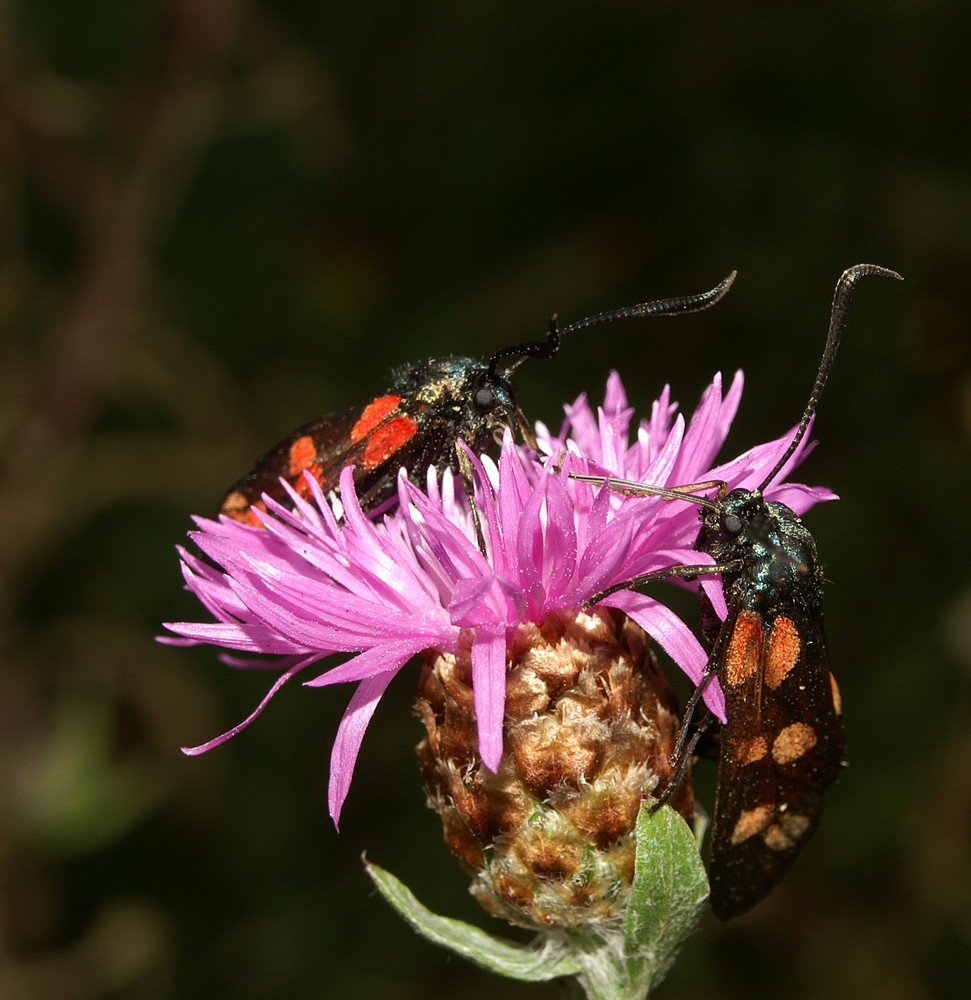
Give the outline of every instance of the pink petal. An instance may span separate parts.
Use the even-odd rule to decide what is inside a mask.
[[[298,673],[312,663],[316,661],[317,657],[300,659],[276,679],[270,689],[252,713],[239,723],[220,735],[202,744],[191,747],[181,747],[182,753],[188,756],[194,756],[202,754],[228,741],[250,725],[262,712],[279,690]]]
[[[491,633],[481,628],[476,634],[471,651],[474,705],[478,732],[479,752],[486,767],[496,773],[501,761],[503,749],[503,731],[506,673],[506,643],[505,632]]]
[[[379,675],[396,672],[414,656],[431,645],[428,639],[419,640],[388,642],[368,649],[358,655],[304,683],[305,687],[322,687],[340,683],[364,680]],[[435,639],[436,648],[444,648],[445,644]]]
[[[668,608],[646,595],[627,591],[620,591],[602,600],[603,605],[615,607],[627,614],[643,628],[671,657],[695,684],[699,682],[708,662],[708,655],[690,629]],[[723,692],[715,677],[707,686],[703,697],[705,702],[720,721],[724,722],[726,718]]]
[[[339,828],[339,820],[343,805],[350,787],[356,762],[366,730],[381,697],[397,671],[390,670],[386,673],[369,678],[360,683],[351,699],[339,725],[332,752],[328,793],[329,813],[336,828]]]

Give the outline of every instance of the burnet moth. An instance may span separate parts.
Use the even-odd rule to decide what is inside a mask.
[[[556,315],[551,318],[545,340],[502,349],[485,361],[464,357],[450,357],[403,365],[392,373],[390,387],[366,403],[320,417],[296,430],[256,461],[254,468],[228,489],[220,504],[218,513],[258,527],[262,524],[256,512],[265,509],[264,495],[290,508],[294,501],[283,481],[299,496],[309,495],[308,474],[327,492],[337,492],[340,471],[351,465],[361,507],[368,511],[393,495],[398,471],[403,466],[411,476],[419,476],[431,467],[459,472],[471,503],[473,521],[480,548],[486,551],[472,489],[472,465],[459,441],[478,454],[500,439],[506,426],[514,430],[530,447],[535,447],[534,435],[517,401],[512,373],[528,357],[547,359],[556,354],[563,336],[606,321],[651,316],[672,316],[704,310],[723,298],[735,278],[734,272],[713,288],[700,294],[653,301],[598,314],[560,329]]]
[[[825,347],[812,390],[798,426],[784,454],[756,489],[727,491],[727,484],[713,482],[666,489],[631,481],[576,475],[572,478],[607,484],[614,490],[631,495],[654,495],[700,505],[702,525],[695,548],[712,556],[714,565],[676,566],[622,584],[623,588],[642,586],[655,580],[721,574],[728,613],[723,623],[702,591],[700,629],[711,654],[703,675],[687,705],[675,754],[675,775],[656,807],[665,801],[683,775],[697,741],[713,719],[708,714],[695,726],[691,718],[709,681],[717,676],[725,696],[726,720],[720,731],[716,796],[711,832],[709,874],[712,910],[723,921],[743,913],[768,894],[797,857],[820,821],[824,790],[836,780],[844,764],[844,738],[839,691],[830,667],[822,610],[822,574],[813,537],[793,510],[781,503],[765,501],[763,493],[784,468],[805,435],[816,409],[846,324],[849,305],[856,282],[867,275],[902,279],[895,271],[864,263],[847,269],[837,283]],[[714,499],[697,495],[702,490],[719,487]],[[622,587],[614,587],[590,599],[590,605]]]

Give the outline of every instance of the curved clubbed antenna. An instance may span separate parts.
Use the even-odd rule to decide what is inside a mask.
[[[545,340],[503,349],[495,354],[489,361],[489,374],[497,375],[501,360],[511,357],[517,359],[503,368],[503,375],[509,375],[528,357],[549,358],[558,352],[563,336],[591,326],[616,320],[652,316],[675,316],[705,310],[718,302],[728,291],[735,279],[737,272],[733,271],[712,289],[698,294],[662,299],[600,313],[571,324],[560,329],[556,313],[551,317],[547,335]]]
[[[859,264],[845,270],[836,285],[827,337],[817,375],[801,419],[791,442],[783,455],[757,489],[761,493],[779,473],[794,453],[805,434],[815,412],[847,323],[848,312],[856,282],[862,277],[877,276],[903,280],[900,274],[892,270],[873,264]]]

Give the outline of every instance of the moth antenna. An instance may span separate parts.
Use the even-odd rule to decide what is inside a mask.
[[[562,333],[559,327],[557,313],[550,316],[547,335],[544,341],[533,342],[504,349],[494,354],[490,360],[488,371],[491,376],[497,376],[499,361],[510,356],[518,359],[505,367],[503,374],[508,375],[521,365],[527,357],[546,359],[553,357],[558,351],[560,347]]]
[[[504,367],[504,374],[508,375],[518,367],[527,357],[550,358],[559,350],[562,336],[595,325],[619,319],[638,318],[650,316],[675,316],[704,310],[717,303],[728,292],[738,272],[732,271],[724,280],[708,291],[693,295],[669,298],[639,304],[597,314],[571,324],[560,329],[556,313],[551,317],[546,340],[504,349],[496,353],[490,360],[489,371],[492,375],[497,374],[499,362],[505,358],[516,357],[516,361]]]
[[[669,500],[683,500],[714,511],[719,511],[723,508],[720,503],[709,498],[696,495],[694,491],[726,486],[723,481],[711,481],[670,488],[608,476],[601,476],[579,473],[568,473],[568,477],[573,480],[608,487],[613,491],[623,495],[634,496],[655,496]]]
[[[856,282],[865,276],[878,276],[902,280],[902,276],[894,271],[874,264],[859,264],[845,270],[836,285],[827,337],[817,375],[801,419],[791,442],[783,455],[758,488],[758,492],[762,492],[783,468],[799,445],[815,412],[824,387],[828,379],[833,362],[846,327],[849,308]]]
[[[732,271],[729,275],[713,288],[701,293],[686,296],[674,297],[643,303],[597,314],[569,325],[561,331],[561,335],[578,331],[590,326],[619,319],[636,318],[651,316],[673,316],[702,311],[714,305],[721,300],[731,287],[737,275],[737,271]]]

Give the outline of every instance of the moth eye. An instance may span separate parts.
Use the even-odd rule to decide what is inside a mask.
[[[725,514],[722,519],[722,528],[728,535],[735,536],[739,535],[743,529],[743,521],[739,516],[732,514]]]
[[[481,386],[473,392],[472,402],[477,413],[484,414],[491,412],[496,406],[498,401],[495,393],[489,386]]]

